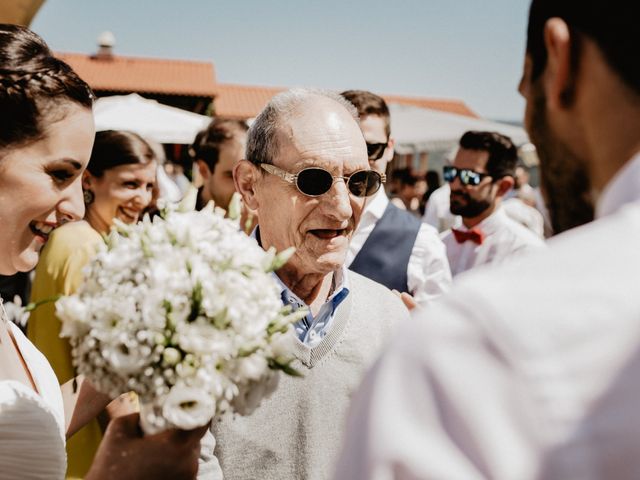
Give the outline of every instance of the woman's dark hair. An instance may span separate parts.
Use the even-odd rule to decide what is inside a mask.
[[[220,148],[222,144],[233,138],[238,134],[245,134],[249,128],[244,121],[218,118],[213,120],[206,129],[199,132],[189,150],[190,155],[194,161],[201,160],[205,162],[211,173],[213,173],[219,158]]]
[[[12,145],[23,145],[42,138],[47,125],[64,117],[66,102],[73,102],[91,109],[94,97],[90,87],[64,62],[54,57],[45,42],[37,35],[26,28],[16,25],[0,24],[0,148]]]
[[[97,132],[87,169],[94,177],[102,177],[105,171],[122,165],[137,164],[147,164],[153,161],[157,161],[156,155],[153,149],[143,138],[136,134],[131,132],[109,130]]]

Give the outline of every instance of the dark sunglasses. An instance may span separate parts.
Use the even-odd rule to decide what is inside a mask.
[[[443,169],[443,177],[446,182],[451,183],[455,180],[456,177],[459,178],[462,184],[465,185],[477,186],[481,181],[485,177],[489,175],[487,174],[476,172],[470,169],[459,169],[455,167],[451,166],[444,166]]]
[[[338,179],[344,180],[350,193],[358,197],[367,197],[375,194],[386,180],[386,176],[379,173],[373,170],[360,170],[353,173],[348,176],[334,176],[325,169],[317,167],[312,167],[306,168],[295,174],[290,173],[275,166],[270,164],[261,163],[260,167],[267,172],[277,176],[290,183],[295,185],[299,192],[307,196],[316,197],[327,193],[331,188],[334,182]]]
[[[375,161],[381,158],[385,151],[388,143],[368,143],[367,141],[366,146],[367,146],[368,158],[371,161]]]

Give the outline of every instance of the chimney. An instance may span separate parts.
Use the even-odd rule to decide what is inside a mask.
[[[94,58],[102,60],[108,60],[113,58],[113,48],[116,42],[115,37],[111,31],[105,31],[98,36],[97,41],[99,47],[98,51],[94,56]]]

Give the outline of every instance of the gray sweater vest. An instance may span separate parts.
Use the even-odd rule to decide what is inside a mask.
[[[225,480],[322,480],[331,478],[341,447],[347,412],[352,395],[359,385],[362,377],[392,333],[394,323],[410,320],[408,312],[400,300],[383,286],[349,271],[350,293],[338,308],[329,332],[318,346],[310,348],[296,341],[296,361],[294,366],[303,374],[304,378],[281,377],[278,390],[249,417],[225,418],[214,423],[213,429],[217,444],[215,452],[221,465]]]

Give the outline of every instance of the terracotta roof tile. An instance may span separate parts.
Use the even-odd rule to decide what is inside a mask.
[[[257,116],[272,97],[287,89],[282,87],[269,87],[223,84],[218,84],[218,94],[214,102],[215,115],[229,118],[246,119]],[[478,118],[478,115],[474,112],[461,100],[437,99],[391,95],[382,95],[387,103],[398,103],[426,108]]]
[[[250,86],[226,84],[217,84],[218,93],[214,101],[214,111],[216,116],[239,119],[246,119],[256,117],[266,105],[272,97],[281,92],[286,90],[286,88],[272,87]]]
[[[62,53],[55,54],[71,65],[74,70],[95,90],[99,91],[132,92],[212,97],[216,95],[217,89],[213,63],[207,62],[114,56],[110,58],[98,58],[82,54]]]
[[[392,103],[408,105],[451,113],[467,116],[475,118],[479,118],[479,116],[474,112],[461,100],[449,99],[438,99],[419,97],[413,97],[393,95],[383,95],[383,97],[387,103]]]

